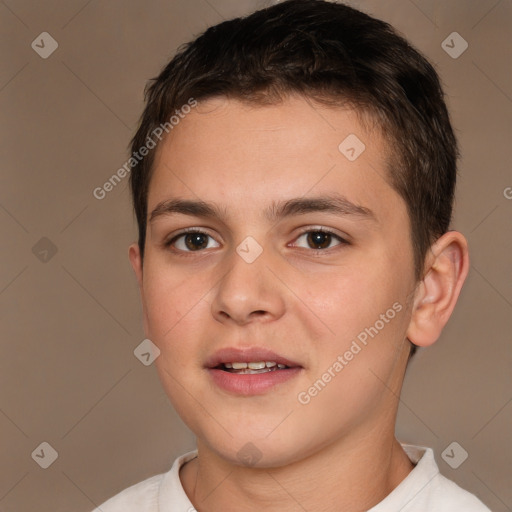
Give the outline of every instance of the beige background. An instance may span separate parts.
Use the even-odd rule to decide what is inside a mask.
[[[179,45],[224,18],[245,14],[266,3],[249,0],[56,1],[6,0],[0,2],[0,109],[2,113],[1,140],[0,224],[2,233],[0,279],[1,352],[0,365],[0,512],[85,512],[128,485],[168,469],[176,456],[194,447],[194,439],[168,404],[153,367],[144,367],[132,352],[144,338],[137,290],[127,258],[127,245],[136,238],[126,180],[100,201],[91,195],[126,161],[126,149],[142,107],[142,91],[147,78],[154,77]],[[442,76],[463,153],[455,225],[468,236],[472,255],[472,270],[453,318],[436,347],[421,352],[408,370],[397,429],[401,439],[434,447],[441,472],[478,495],[493,511],[512,510],[511,376],[512,286],[511,272],[512,228],[512,178],[510,153],[512,125],[511,27],[512,4],[510,0],[391,1],[363,0],[351,3],[392,23],[434,62]],[[30,46],[42,31],[49,32],[60,46],[48,59],[42,59]],[[454,440],[470,454],[457,470],[450,469],[440,454]],[[58,453],[58,459],[45,471],[30,456],[42,442],[48,442]],[[470,44],[468,50],[455,60],[440,45],[455,30]],[[50,239],[58,251],[42,260],[48,241],[33,248],[43,236]]]

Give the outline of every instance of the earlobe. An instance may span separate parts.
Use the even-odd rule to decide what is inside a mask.
[[[137,243],[133,243],[129,248],[129,259],[136,277],[138,284],[140,289],[142,289],[142,260],[141,256],[140,249]]]
[[[412,343],[418,346],[430,346],[439,338],[442,330],[451,316],[469,269],[469,259],[467,242],[463,235],[455,231],[450,231],[439,238],[431,248],[426,260],[425,276],[417,288],[412,314],[407,336]]]

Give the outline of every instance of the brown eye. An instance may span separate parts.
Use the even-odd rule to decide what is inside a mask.
[[[320,231],[312,232],[307,233],[307,241],[309,246],[314,249],[323,249],[329,247],[332,240],[332,234]]]
[[[204,234],[200,233],[188,233],[184,238],[184,242],[187,248],[192,251],[205,248],[208,246],[208,236]]]
[[[219,244],[208,234],[201,232],[197,232],[193,232],[183,233],[175,237],[168,245],[173,245],[175,249],[186,252],[196,252],[214,247],[219,247]]]
[[[348,243],[339,236],[329,231],[323,230],[310,230],[300,235],[295,241],[294,245],[303,248],[317,250],[328,249],[341,244]]]

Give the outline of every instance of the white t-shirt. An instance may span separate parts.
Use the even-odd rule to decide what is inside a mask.
[[[369,512],[492,512],[474,496],[440,474],[431,449],[410,445],[402,445],[411,461],[415,466],[405,479],[380,503],[371,508]],[[197,451],[192,451],[176,459],[170,471],[150,478],[126,489],[97,508],[92,512],[192,512],[196,511],[183,489],[179,476],[179,471],[182,465],[197,456]]]

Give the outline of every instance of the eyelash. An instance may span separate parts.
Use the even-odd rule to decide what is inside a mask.
[[[168,248],[172,246],[178,239],[187,235],[197,233],[206,235],[213,239],[213,236],[203,230],[204,229],[198,228],[188,228],[184,230],[173,236],[173,237],[168,240],[164,242],[164,247]],[[188,252],[179,250],[177,251],[184,252]],[[193,251],[187,251],[190,252],[195,252]]]
[[[349,245],[349,242],[338,234],[331,230],[323,227],[308,227],[303,229],[295,239],[295,242],[301,237],[306,234],[311,233],[323,233],[331,236],[339,241],[339,244],[325,249],[319,249],[307,248],[307,250],[316,254],[328,252],[336,247],[344,245]],[[306,249],[304,248],[298,247],[301,249]]]
[[[338,246],[347,245],[351,245],[348,241],[333,231],[322,227],[306,227],[297,236],[294,241],[295,242],[304,235],[310,233],[324,233],[329,235],[338,240],[339,244],[325,249],[318,249],[298,247],[300,249],[305,249],[316,254],[328,252]],[[171,248],[174,243],[182,237],[187,236],[185,235],[196,233],[203,234],[213,239],[215,238],[200,228],[188,228],[175,235],[163,244],[165,248]],[[193,251],[186,251],[179,249],[173,249],[177,254],[185,256],[189,253],[190,254],[196,252],[203,252],[203,250]]]

